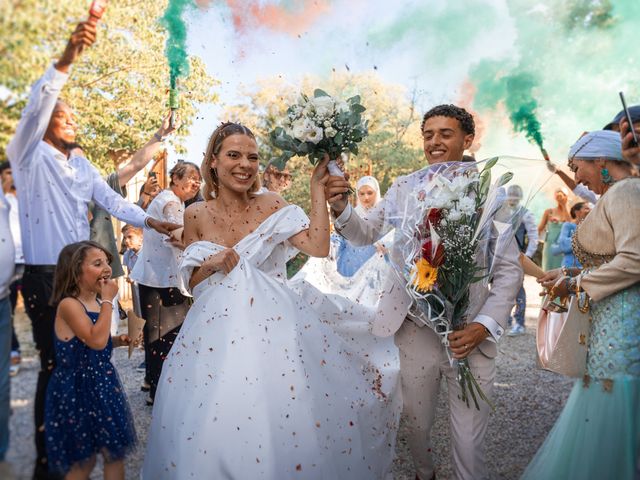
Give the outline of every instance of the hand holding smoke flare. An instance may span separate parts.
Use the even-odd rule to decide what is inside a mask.
[[[175,120],[175,115],[180,106],[179,99],[179,79],[187,76],[189,72],[189,63],[186,48],[186,26],[184,22],[183,16],[188,6],[192,6],[192,0],[170,0],[161,21],[167,30],[168,35],[165,52],[169,64],[170,74],[169,107],[171,109],[170,126],[173,127]]]
[[[90,7],[89,12],[89,17],[88,22],[94,25],[100,20],[104,13],[108,4],[108,0],[93,0]]]

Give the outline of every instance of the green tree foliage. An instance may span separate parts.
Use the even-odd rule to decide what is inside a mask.
[[[70,78],[61,95],[75,110],[80,128],[78,138],[88,155],[99,167],[106,168],[110,163],[108,152],[122,149],[133,151],[141,147],[158,127],[167,110],[169,72],[164,53],[166,34],[159,21],[166,6],[167,1],[112,0],[98,26],[98,37],[94,46],[86,51],[72,68]],[[13,133],[29,94],[30,87],[62,51],[77,22],[86,19],[90,0],[3,0],[0,4],[0,134],[0,159],[5,160],[5,148]],[[190,60],[190,76],[181,86],[181,115],[183,126],[175,140],[176,150],[181,151],[181,137],[187,135],[199,102],[210,102],[216,100],[213,92],[214,80],[206,74],[203,62],[193,56]]]
[[[420,124],[420,115],[414,111],[414,101],[402,87],[383,83],[377,76],[370,74],[335,74],[327,78],[305,77],[300,86],[294,86],[280,78],[269,78],[258,81],[254,87],[244,91],[245,98],[241,103],[228,107],[223,115],[224,120],[237,121],[246,125],[252,130],[258,139],[261,161],[263,165],[281,153],[270,141],[269,134],[285,117],[287,107],[295,101],[301,91],[311,96],[316,88],[320,88],[333,96],[339,96],[345,99],[360,94],[362,105],[367,109],[363,115],[368,121],[369,134],[359,145],[359,154],[350,158],[347,167],[348,171],[357,172],[365,170],[370,162],[372,166],[372,174],[380,181],[382,192],[386,190],[397,176],[411,172],[426,165],[421,147]],[[294,176],[292,186],[284,193],[287,200],[305,208],[309,207],[309,179],[312,168],[307,158],[293,157],[287,164]]]

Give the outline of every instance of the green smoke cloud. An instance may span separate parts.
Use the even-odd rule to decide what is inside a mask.
[[[557,142],[565,124],[573,124],[573,129],[563,143],[572,142],[582,131],[602,128],[621,107],[617,99],[617,90],[622,89],[629,93],[630,103],[640,103],[637,82],[629,83],[623,79],[637,80],[639,71],[633,47],[638,39],[635,26],[640,18],[640,2],[632,0],[620,0],[613,4],[607,0],[547,0],[534,6],[526,0],[510,0],[508,5],[518,33],[517,56],[499,61],[482,61],[470,71],[470,79],[478,88],[473,107],[482,112],[504,106],[515,131],[524,133],[528,140],[543,148],[543,130]]]
[[[629,104],[640,104],[640,64],[637,60],[638,26],[640,19],[640,0],[525,0],[465,0],[465,2],[432,3],[423,2],[408,6],[402,16],[374,27],[367,35],[372,47],[389,54],[415,49],[416,74],[421,74],[421,87],[428,98],[435,86],[440,89],[424,107],[465,98],[464,80],[468,80],[476,88],[472,107],[486,121],[493,122],[505,114],[514,130],[538,147],[548,146],[559,155],[584,131],[602,128],[622,108],[616,92],[624,90]],[[504,33],[508,47],[500,51],[493,51],[490,45],[483,49],[483,44],[495,45],[496,31]],[[449,92],[442,93],[442,77],[449,83]],[[498,121],[491,125],[499,128],[502,124]]]
[[[170,0],[161,21],[167,30],[168,34],[165,53],[169,64],[171,88],[176,88],[176,79],[188,75],[189,71],[189,65],[186,44],[187,29],[184,21],[183,16],[187,8],[195,5],[193,0]]]
[[[496,108],[500,103],[504,104],[513,127],[514,131],[525,134],[526,138],[540,148],[544,148],[544,144],[540,122],[537,117],[538,103],[536,96],[537,81],[535,75],[527,71],[517,71],[512,74],[503,74],[501,69],[503,65],[498,62],[484,62],[474,70],[474,81],[478,89],[474,102],[474,107],[481,111]]]

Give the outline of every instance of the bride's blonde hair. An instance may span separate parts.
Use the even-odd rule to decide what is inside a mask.
[[[230,136],[235,135],[245,135],[256,141],[255,137],[249,128],[237,123],[225,122],[220,125],[212,134],[209,140],[202,165],[201,172],[204,182],[204,186],[203,193],[205,200],[217,197],[219,186],[219,181],[216,169],[211,167],[212,158],[218,155],[221,149],[223,141]],[[260,177],[256,175],[256,179],[249,189],[249,193],[254,193],[261,189]]]

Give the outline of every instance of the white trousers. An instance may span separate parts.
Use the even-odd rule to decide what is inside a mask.
[[[394,337],[400,352],[401,380],[405,414],[408,418],[409,426],[408,444],[412,455],[416,472],[421,480],[430,480],[434,473],[434,465],[431,440],[431,430],[434,422],[442,376],[446,379],[448,390],[448,400],[450,412],[450,428],[453,470],[454,478],[460,480],[475,480],[488,478],[483,443],[488,423],[490,408],[483,400],[478,399],[480,410],[476,409],[471,398],[469,407],[459,398],[461,390],[457,378],[457,370],[451,367],[446,351],[439,338],[428,326],[420,328],[411,321],[406,320]],[[475,378],[489,399],[493,398],[493,385],[495,377],[495,359],[488,358],[476,348],[468,357]]]

